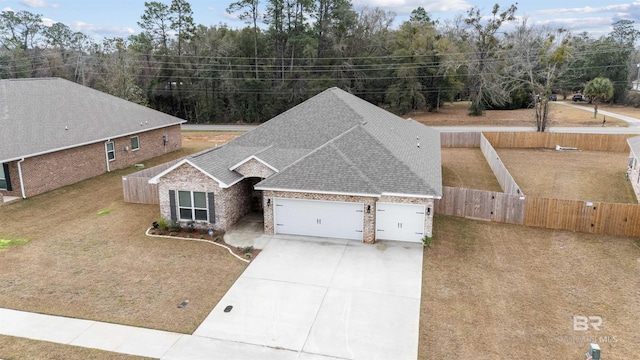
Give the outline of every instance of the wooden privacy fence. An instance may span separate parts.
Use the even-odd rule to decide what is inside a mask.
[[[183,159],[178,159],[122,177],[123,193],[125,202],[145,204],[159,204],[158,184],[149,184],[149,180],[158,174],[172,166]]]
[[[567,147],[575,147],[581,150],[621,152],[628,152],[629,148],[626,139],[637,135],[628,134],[591,134],[585,133],[527,132],[484,132],[483,134],[494,148],[544,148],[555,149],[556,145]]]
[[[434,208],[435,213],[439,214],[508,223],[519,224],[523,224],[525,209],[525,197],[496,192],[472,189],[448,187],[443,187],[443,195],[441,199],[435,201]]]
[[[519,185],[516,182],[501,160],[497,153],[490,143],[483,134],[480,134],[480,148],[501,187],[505,193],[513,195],[522,195]]]
[[[441,147],[445,148],[452,147],[470,147],[475,148],[480,147],[480,134],[484,135],[494,148],[544,148],[555,149],[556,145],[567,147],[576,147],[582,150],[603,151],[624,152],[628,152],[629,148],[626,141],[629,137],[638,136],[631,134],[591,134],[585,133],[525,132],[440,132],[441,143]]]
[[[480,147],[480,132],[441,132],[440,134],[441,148],[453,148],[457,147],[468,148],[475,148]]]
[[[640,205],[556,199],[531,196],[519,196],[502,193],[481,190],[449,187],[443,187],[443,198],[435,201],[435,213],[440,214],[536,227],[606,235],[631,236],[640,236]]]
[[[524,225],[544,228],[568,230],[587,233],[628,236],[640,236],[640,205],[634,204],[629,204],[594,202],[533,197],[526,197],[526,203]]]

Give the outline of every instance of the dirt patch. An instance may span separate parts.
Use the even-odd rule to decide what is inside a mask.
[[[480,149],[478,148],[443,148],[441,151],[442,164],[443,186],[458,187],[485,190],[501,192],[502,190],[499,184]]]
[[[477,221],[437,215],[434,224],[434,242],[431,249],[424,251],[422,300],[420,322],[419,359],[524,359],[531,358],[582,359],[588,348],[588,343],[595,338],[602,348],[603,359],[633,359],[640,353],[640,294],[637,277],[640,266],[640,250],[633,245],[635,238],[583,234]],[[600,316],[603,320],[601,331],[573,331],[573,317],[575,316]]]
[[[68,345],[59,344],[22,338],[0,335],[0,358],[7,360],[19,359],[24,360],[84,360],[88,359],[97,360],[151,360],[151,358],[141,357],[110,352]]]
[[[455,102],[453,103],[446,103],[441,106],[440,111],[436,113],[422,112],[413,112],[403,117],[410,118],[429,126],[525,126],[535,127],[535,114],[533,109],[501,110],[487,110],[484,116],[477,117],[468,115],[469,102]],[[554,102],[550,103],[549,124],[550,127],[556,126],[559,127],[591,126],[595,127],[602,126],[602,119],[601,115],[597,120],[593,120],[593,115],[586,111],[566,106]],[[627,126],[627,123],[621,120],[612,118],[607,118],[607,126]]]
[[[623,203],[637,203],[631,184],[626,179],[628,153],[586,151],[559,151],[548,149],[507,149],[501,148],[496,150],[505,165],[521,188],[524,194],[538,196],[577,200],[584,200]]]
[[[183,131],[182,133],[183,145],[194,146],[201,146],[205,148],[209,148],[221,145],[238,137],[246,132],[241,131]]]

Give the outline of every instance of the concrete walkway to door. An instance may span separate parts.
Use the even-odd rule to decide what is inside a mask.
[[[422,262],[422,245],[401,242],[381,242],[371,246],[354,241],[279,235],[271,238],[266,244],[262,252],[250,265],[196,331],[194,336],[281,349],[284,358],[311,359],[319,355],[343,359],[417,359],[421,288]],[[234,306],[230,312],[223,312],[227,306]]]

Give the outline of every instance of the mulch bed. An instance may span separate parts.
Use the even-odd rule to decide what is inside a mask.
[[[237,256],[248,261],[251,261],[257,257],[261,250],[251,246],[245,248],[234,246],[225,242],[224,237],[225,231],[215,231],[212,236],[208,234],[208,230],[189,230],[183,229],[176,231],[162,230],[153,228],[148,231],[149,234],[159,236],[164,236],[170,238],[172,237],[180,239],[201,240],[215,243],[223,246],[227,248]]]

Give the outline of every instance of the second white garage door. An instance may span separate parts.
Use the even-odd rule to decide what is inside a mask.
[[[363,211],[364,207],[362,203],[337,202],[323,201],[290,199],[276,198],[274,202],[274,221],[276,234],[289,234],[322,237],[338,238],[358,240],[363,240]]]
[[[390,203],[384,203],[378,202],[376,205],[376,239],[381,240],[392,240],[414,242],[421,242],[424,235],[425,215],[425,205]]]

